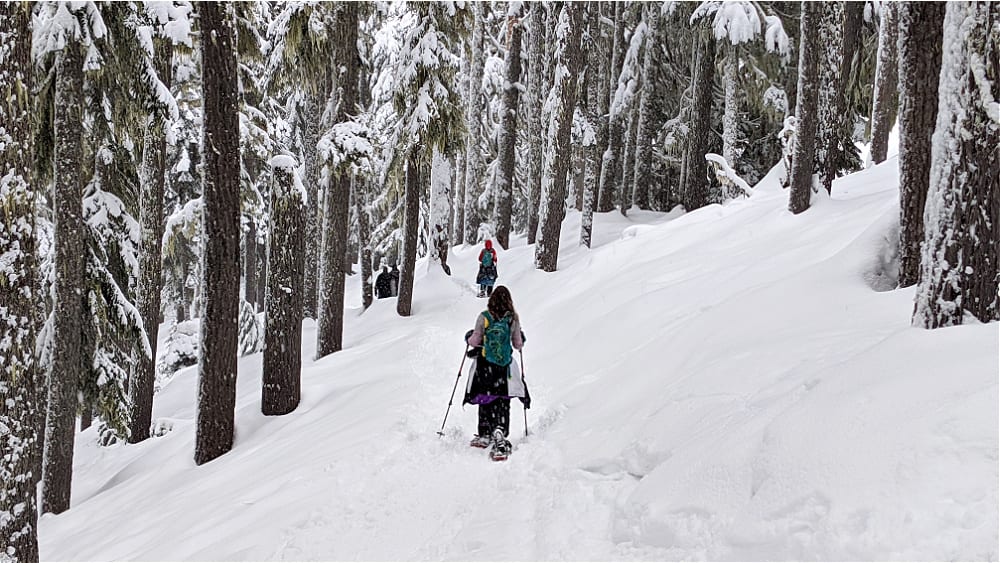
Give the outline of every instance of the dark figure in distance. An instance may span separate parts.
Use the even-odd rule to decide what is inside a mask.
[[[375,292],[378,299],[386,298],[392,296],[391,287],[392,276],[389,272],[388,267],[382,266],[382,272],[377,277],[375,283]]]

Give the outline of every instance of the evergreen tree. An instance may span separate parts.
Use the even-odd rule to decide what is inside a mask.
[[[38,409],[36,388],[40,373],[35,353],[36,323],[40,283],[36,255],[36,191],[31,184],[32,143],[31,6],[28,2],[5,2],[0,7],[0,154],[0,248],[4,249],[4,265],[0,269],[0,339],[4,344],[4,361],[0,363],[0,478],[0,545],[5,546],[2,557],[14,563],[29,563],[38,560],[36,484],[39,478],[36,463],[39,447]]]
[[[552,89],[547,103],[552,107],[548,128],[549,146],[545,161],[541,199],[543,203],[540,220],[541,237],[536,246],[535,259],[536,268],[551,272],[556,270],[562,221],[565,215],[566,184],[571,152],[570,137],[576,101],[578,76],[582,62],[580,58],[583,21],[583,8],[581,4],[567,3],[562,6],[557,28],[556,72]]]
[[[543,158],[542,135],[542,108],[545,98],[543,85],[546,65],[544,57],[545,47],[546,17],[545,5],[541,2],[531,4],[529,17],[530,21],[528,31],[529,50],[528,55],[528,87],[525,93],[526,107],[525,116],[528,134],[527,199],[526,211],[527,217],[527,244],[535,244],[538,229],[539,203],[541,191]]]
[[[614,2],[613,32],[610,68],[608,134],[607,148],[602,156],[602,163],[597,208],[598,212],[607,212],[614,209],[617,179],[621,177],[621,157],[623,136],[622,109],[621,101],[616,105],[615,101],[618,91],[617,86],[622,69],[625,50],[624,19],[624,3]]]
[[[900,246],[899,286],[908,287],[917,283],[920,269],[921,245],[924,239],[924,211],[930,178],[932,138],[938,111],[938,88],[941,69],[942,45],[942,29],[946,4],[942,2],[902,2],[897,5],[899,24],[898,50],[899,84],[899,126]]]
[[[819,68],[822,53],[821,20],[824,8],[823,3],[803,1],[800,13],[799,76],[797,88],[797,105],[795,111],[796,121],[790,178],[789,208],[795,215],[808,209],[813,189],[813,176],[815,168],[815,147],[818,124]]]
[[[262,382],[262,412],[266,415],[282,415],[293,411],[298,405],[300,398],[301,360],[301,324],[304,296],[303,287],[305,192],[296,172],[296,163],[293,157],[280,154],[271,160],[273,179],[271,191],[269,236],[267,246],[266,308]]]
[[[233,439],[238,350],[239,262],[232,258],[239,255],[239,161],[233,157],[239,154],[238,95],[233,5],[206,2],[197,5],[201,27],[201,51],[204,68],[203,77],[203,191],[204,205],[203,218],[205,295],[200,337],[199,386],[196,428],[195,461],[199,466],[231,450]]]
[[[348,216],[352,179],[349,159],[339,159],[338,165],[327,164],[329,181],[324,191],[322,237],[320,264],[319,297],[316,357],[320,358],[343,349],[343,317],[346,268],[344,264],[348,246],[349,229]],[[336,79],[336,111],[334,136],[343,136],[345,129],[350,132],[350,126],[357,111],[357,92],[360,60],[357,52],[358,26],[359,16],[357,3],[345,3],[338,8],[334,32],[335,40],[336,66],[340,71]],[[330,139],[332,133],[327,133],[323,138]]]
[[[1000,106],[1000,46],[996,27],[1000,19],[1000,5],[990,2],[950,2],[947,6],[943,28],[943,42],[937,123],[932,142],[930,181],[924,217],[925,232],[913,320],[915,326],[934,328],[962,324],[967,311],[981,322],[1000,321],[1000,166]]]
[[[507,14],[507,34],[508,48],[506,58],[506,72],[503,93],[502,127],[500,137],[499,181],[496,194],[496,238],[501,247],[509,249],[509,238],[511,227],[512,203],[515,174],[515,155],[514,151],[518,127],[518,108],[521,88],[521,62],[522,24],[523,8],[521,3],[511,2]]]
[[[469,79],[465,120],[468,130],[466,145],[466,158],[464,216],[464,244],[476,244],[482,215],[477,202],[482,189],[483,167],[480,146],[483,102],[481,91],[484,61],[483,49],[484,33],[484,8],[481,3],[475,2],[470,5],[473,20],[474,18],[471,39],[471,55],[469,67]]]
[[[898,104],[897,74],[898,76],[897,49],[898,26],[897,21],[897,3],[886,2],[882,6],[877,58],[877,67],[873,98],[874,102],[871,117],[871,149],[872,161],[876,164],[883,162],[887,156],[889,133],[895,122]]]
[[[698,35],[695,70],[692,82],[692,97],[693,101],[690,130],[687,141],[685,156],[687,171],[683,184],[685,207],[689,210],[697,209],[711,203],[710,187],[705,172],[705,154],[710,153],[711,135],[711,121],[716,45],[716,41],[712,32],[702,29]]]

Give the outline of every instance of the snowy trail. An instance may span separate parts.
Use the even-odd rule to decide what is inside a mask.
[[[183,369],[155,396],[154,416],[173,430],[136,446],[98,447],[93,429],[78,435],[71,511],[39,522],[43,560],[996,560],[998,519],[998,340],[996,323],[927,331],[909,328],[913,289],[891,290],[896,210],[896,159],[834,182],[834,198],[821,197],[808,212],[792,217],[773,170],[750,199],[682,214],[608,213],[595,218],[595,247],[578,248],[579,213],[570,213],[564,225],[558,272],[539,272],[522,237],[498,255],[499,282],[510,287],[528,338],[523,355],[534,407],[528,413],[531,436],[525,440],[521,404],[511,404],[511,434],[516,448],[508,462],[496,463],[466,443],[476,429],[476,406],[460,407],[467,373],[462,373],[443,439],[437,435],[462,357],[462,337],[487,302],[475,297],[476,248],[454,248],[449,259],[453,277],[419,263],[411,318],[399,318],[394,299],[380,300],[361,315],[357,275],[349,277],[344,350],[315,361],[315,322],[304,322],[302,404],[288,416],[260,415],[260,354],[240,359],[234,449],[205,467],[192,464],[197,373]]]

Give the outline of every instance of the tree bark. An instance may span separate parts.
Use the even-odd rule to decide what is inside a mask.
[[[464,240],[465,244],[476,244],[480,224],[482,217],[478,202],[482,187],[481,180],[483,176],[482,155],[480,149],[482,97],[481,85],[484,66],[483,53],[483,7],[478,3],[472,3],[472,11],[474,15],[474,24],[472,38],[472,52],[470,66],[470,77],[467,101],[468,105],[466,122],[469,128],[467,144],[465,200],[464,205],[465,209]]]
[[[725,46],[726,55],[724,66],[724,85],[725,93],[723,125],[723,150],[722,155],[730,166],[735,170],[738,153],[738,145],[739,129],[737,87],[739,60],[739,48],[731,43]]]
[[[355,179],[361,184],[356,184],[355,197],[355,212],[357,217],[359,246],[359,258],[361,273],[361,287],[363,308],[366,310],[373,303],[372,271],[373,263],[371,244],[371,232],[368,208],[367,195],[369,191],[368,179]]]
[[[822,39],[819,34],[820,21],[824,7],[822,3],[803,1],[801,11],[799,58],[799,78],[797,86],[797,106],[795,112],[797,121],[790,178],[789,210],[796,215],[808,209],[813,189],[813,177],[815,162],[815,148],[818,123],[819,63],[822,52]]]
[[[513,188],[515,176],[515,148],[518,126],[518,107],[520,95],[522,26],[521,21],[523,9],[519,4],[508,13],[507,27],[508,31],[508,48],[506,59],[505,87],[503,94],[503,109],[499,149],[499,183],[496,195],[496,241],[505,249],[509,248],[509,238],[511,227]]]
[[[419,217],[420,199],[420,183],[419,172],[420,166],[416,156],[411,154],[408,158],[406,169],[402,260],[398,290],[397,313],[401,316],[410,316],[411,312]]]
[[[316,359],[343,349],[343,324],[345,289],[345,277],[350,269],[345,264],[349,234],[349,207],[352,179],[352,173],[346,168],[335,173],[324,193],[322,245],[320,262],[319,300]],[[359,57],[357,50],[358,26],[358,4],[345,2],[338,10],[336,36],[339,40],[336,48],[337,62],[340,72],[337,82],[337,123],[349,121],[356,109]]]
[[[638,117],[638,106],[633,98],[628,107],[628,123],[624,154],[622,162],[623,175],[621,192],[622,196],[619,209],[622,215],[626,216],[629,208],[636,203],[637,189],[634,183],[635,160]]]
[[[199,368],[199,387],[194,462],[199,465],[208,462],[229,451],[233,442],[238,350],[239,272],[239,221],[240,217],[238,87],[232,6],[214,2],[197,4],[201,25],[201,48],[204,72],[202,89],[203,107],[203,246],[204,313],[201,324]]]
[[[570,137],[576,101],[578,76],[581,63],[581,42],[583,22],[583,4],[565,3],[562,7],[559,28],[564,31],[559,37],[555,60],[558,68],[565,68],[568,72],[557,74],[553,87],[553,95],[557,102],[549,129],[549,134],[552,138],[551,147],[546,158],[543,188],[541,226],[541,237],[536,246],[535,267],[548,272],[556,271],[562,221],[565,215],[565,207],[567,172],[571,161]]]
[[[262,383],[262,413],[266,415],[282,415],[294,411],[300,401],[302,318],[304,295],[304,246],[305,208],[303,197],[296,185],[294,161],[290,157],[277,161],[272,160],[272,180],[269,235],[267,247],[268,275],[266,283],[266,304]]]
[[[987,2],[950,2],[947,6],[943,28],[944,48],[942,55],[937,123],[932,142],[932,158],[929,188],[924,216],[926,226],[913,320],[915,326],[934,328],[961,324],[967,311],[983,323],[1000,320],[1000,205],[1000,119],[996,103],[1000,96],[1000,44],[996,40],[996,26],[1000,18],[1000,4]]]
[[[148,339],[151,357],[140,355],[133,369],[129,389],[131,397],[129,423],[129,443],[139,443],[150,435],[157,340],[160,316],[162,277],[161,250],[164,226],[163,215],[164,183],[166,160],[166,143],[165,120],[161,112],[154,112],[150,116],[146,133],[140,177],[140,222],[142,230],[139,288],[136,297],[136,306],[142,318]],[[169,89],[172,75],[172,47],[169,39],[157,37],[154,41],[156,70],[161,82]]]
[[[699,33],[699,44],[693,83],[691,123],[686,154],[688,170],[685,176],[686,182],[684,187],[685,207],[690,211],[710,204],[710,187],[705,171],[706,164],[705,155],[710,151],[711,135],[711,117],[715,62],[716,41],[711,31],[702,29]]]
[[[448,158],[438,150],[434,148],[432,158],[432,164],[430,178],[430,215],[428,223],[429,229],[429,256],[430,262],[439,264],[446,274],[450,275],[450,269],[447,263],[450,244],[449,228],[449,215],[451,196],[450,192],[451,164]]]
[[[256,312],[262,310],[263,307],[259,306],[257,302],[257,287],[258,283],[257,276],[258,247],[257,240],[257,231],[255,219],[249,218],[247,230],[244,236],[244,298]]]
[[[609,115],[607,148],[602,156],[602,163],[597,208],[598,212],[608,212],[614,209],[617,185],[621,176],[621,163],[622,139],[624,134],[622,121],[623,117],[620,112],[614,111]],[[624,27],[622,20],[624,16],[623,12],[624,8],[622,3],[615,1],[613,18],[614,26],[614,34],[612,42],[612,56],[609,71],[609,107],[612,107],[619,75],[622,68],[625,48]]]
[[[876,164],[883,162],[887,157],[889,133],[895,123],[898,106],[898,72],[897,49],[898,28],[896,3],[887,2],[882,5],[882,14],[879,33],[876,76],[874,85],[872,114],[871,149],[872,161]]]
[[[317,319],[320,270],[321,226],[322,215],[319,194],[320,172],[322,166],[317,146],[320,138],[320,126],[323,109],[323,104],[318,93],[306,93],[304,99],[303,116],[303,140],[305,156],[304,169],[304,183],[308,199],[306,211],[305,245],[304,307],[303,312],[305,317]]]
[[[843,73],[844,47],[844,1],[835,0],[822,3],[824,8],[819,32],[823,38],[823,49],[819,66],[820,80],[824,87],[819,91],[818,104],[819,117],[816,142],[816,171],[819,177],[819,184],[829,193],[832,189],[832,181],[836,178],[841,162],[839,157],[842,125],[845,107],[844,100],[845,83],[847,78]],[[809,40],[803,36],[803,42]]]
[[[84,49],[78,38],[67,37],[66,45],[58,57],[56,73],[56,93],[54,125],[55,149],[55,192],[53,201],[55,262],[52,363],[48,378],[48,403],[43,460],[42,512],[61,513],[70,507],[73,451],[76,421],[78,372],[82,362],[83,300],[85,254],[87,250],[82,213],[82,182],[81,178],[83,102],[83,77]]]
[[[0,542],[12,563],[29,563],[38,561],[36,484],[38,480],[39,438],[37,392],[39,373],[35,351],[39,281],[36,253],[35,218],[36,192],[30,184],[33,155],[31,55],[31,5],[26,2],[6,2],[0,5],[0,120],[5,130],[5,141],[0,148],[0,243],[8,261],[0,272],[0,323],[4,326],[2,339],[7,342],[0,370],[0,426],[4,430],[0,443],[0,513],[8,516],[0,519]]]
[[[659,11],[657,4],[650,4],[646,11],[647,32],[646,47],[643,60],[642,83],[638,105],[638,118],[636,144],[634,180],[636,186],[635,205],[641,208],[650,207],[652,176],[651,171],[653,142],[656,131],[653,119],[653,105],[656,94],[654,77],[656,61],[656,51],[658,47]]]
[[[910,287],[918,282],[920,268],[920,247],[924,237],[924,210],[930,177],[932,139],[938,113],[938,91],[942,53],[942,31],[946,2],[902,2],[897,6],[899,25],[898,49],[899,79],[899,112],[900,260],[899,287]]]
[[[602,2],[589,2],[588,7],[590,14],[590,41],[585,56],[588,66],[587,71],[587,113],[596,133],[595,143],[586,147],[587,165],[582,210],[580,244],[590,249],[592,240],[593,214],[599,195],[600,179],[604,155],[608,140],[608,122],[607,117],[610,95],[608,91],[610,63],[608,53],[607,42],[602,33],[601,6],[611,6]]]
[[[527,186],[528,195],[527,216],[527,244],[536,244],[539,218],[539,207],[542,181],[543,149],[542,108],[545,98],[543,86],[545,66],[544,54],[545,46],[546,17],[544,3],[534,3],[531,8],[529,34],[528,89],[526,93],[527,105],[526,117],[529,136]]]

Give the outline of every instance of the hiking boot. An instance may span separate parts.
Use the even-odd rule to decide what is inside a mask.
[[[504,437],[502,430],[496,429],[493,434],[493,444],[490,454],[491,460],[498,461],[506,460],[510,455],[512,448],[511,442]]]

